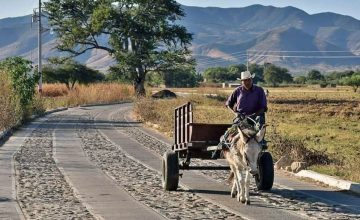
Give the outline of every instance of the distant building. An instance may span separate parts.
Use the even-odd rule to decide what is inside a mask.
[[[236,81],[234,82],[228,82],[222,83],[222,88],[228,88],[226,87],[231,88],[232,88],[240,86],[241,84],[241,83]]]

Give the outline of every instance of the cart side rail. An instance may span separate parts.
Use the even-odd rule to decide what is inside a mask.
[[[216,124],[194,123],[193,120],[193,111],[192,106],[190,102],[175,108],[174,120],[175,124],[174,129],[174,142],[176,146],[186,146],[190,143],[195,142],[213,143],[217,142],[218,144],[221,135],[223,135],[227,128],[231,127],[231,124]]]
[[[175,109],[174,120],[175,124],[174,129],[174,136],[175,144],[178,144],[189,143],[190,139],[190,128],[189,124],[193,122],[192,107],[191,103],[189,102],[185,104],[176,108]]]

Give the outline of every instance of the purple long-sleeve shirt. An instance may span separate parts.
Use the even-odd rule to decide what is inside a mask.
[[[266,109],[267,107],[267,102],[265,94],[263,89],[253,84],[251,90],[247,90],[242,86],[237,87],[234,91],[229,97],[226,103],[226,106],[228,106],[232,109],[237,111],[243,114],[248,115],[252,114],[258,111],[263,108]]]

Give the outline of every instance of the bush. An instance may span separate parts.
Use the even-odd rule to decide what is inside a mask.
[[[0,124],[0,131],[8,128],[12,126],[18,122],[21,117],[21,108],[19,104],[19,101],[13,91],[9,75],[3,70],[0,70]]]
[[[328,84],[327,82],[320,82],[319,84],[321,88],[326,88]]]
[[[19,101],[22,118],[23,120],[30,113],[32,101],[34,97],[35,93],[35,86],[39,78],[37,75],[31,75],[32,65],[31,67],[31,62],[20,57],[11,57],[13,58],[8,58],[0,63],[0,69],[4,71],[9,77],[11,81],[12,92],[15,96],[18,101]]]
[[[292,160],[297,161],[301,161],[306,162],[308,166],[317,165],[328,165],[331,163],[336,163],[336,164],[340,163],[339,161],[334,159],[330,158],[326,152],[320,151],[313,149],[308,149],[305,144],[303,140],[295,139],[291,139],[284,136],[276,132],[276,130],[274,127],[274,132],[268,136],[271,141],[271,152],[274,154],[275,158],[280,158],[281,156],[288,155]]]

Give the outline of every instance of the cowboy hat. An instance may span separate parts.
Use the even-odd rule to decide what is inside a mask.
[[[242,81],[247,79],[254,78],[255,77],[255,73],[253,74],[250,73],[250,71],[243,71],[245,72],[241,72],[241,78],[237,78],[237,80],[241,80]]]

